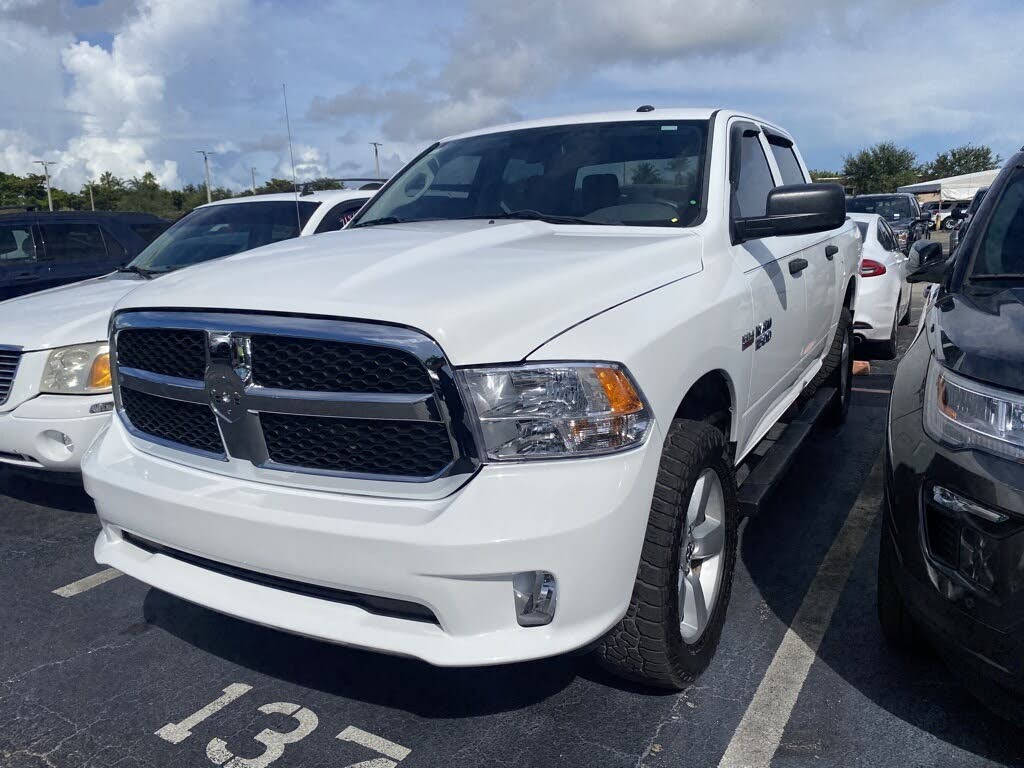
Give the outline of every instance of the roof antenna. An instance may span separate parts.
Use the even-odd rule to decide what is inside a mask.
[[[651,112],[655,110],[654,106],[647,104],[648,105],[643,105],[637,108],[635,112],[642,113]]]
[[[295,197],[295,204],[298,230],[296,235],[301,235],[302,225],[299,202],[299,191],[297,181],[293,150],[292,145],[292,138],[286,88],[286,84],[282,83],[282,88],[284,104],[287,134],[293,184],[293,189]]]

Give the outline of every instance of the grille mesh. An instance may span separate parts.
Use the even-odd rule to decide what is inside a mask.
[[[441,472],[454,458],[446,427],[442,423],[329,418],[263,413],[260,417],[268,451],[272,460],[281,464],[341,472],[429,477]]]
[[[383,347],[313,339],[259,335],[253,335],[252,340],[253,378],[260,386],[303,391],[328,392],[429,394],[434,390],[427,372],[414,355],[404,351]]]
[[[167,329],[124,329],[117,334],[117,359],[118,365],[186,379],[199,380],[204,379],[206,367],[206,334],[202,331]]]
[[[957,568],[959,563],[960,538],[961,534],[960,526],[957,520],[951,516],[939,510],[930,504],[926,504],[926,529],[928,546],[933,558],[953,568]]]
[[[20,361],[21,352],[0,350],[0,405],[4,404],[8,400],[13,383],[13,380]]]
[[[207,406],[154,396],[122,387],[121,400],[126,415],[134,428],[149,435],[171,442],[212,453],[222,454],[224,449],[213,411]]]

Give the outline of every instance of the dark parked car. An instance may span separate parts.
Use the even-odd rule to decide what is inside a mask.
[[[130,261],[169,226],[170,222],[149,214],[113,212],[42,212],[23,210],[0,211],[0,300],[94,277],[114,270]]]
[[[923,213],[916,197],[908,193],[895,193],[891,194],[878,194],[858,195],[847,199],[847,211],[852,212],[877,214],[884,218],[896,236],[898,244],[904,253],[908,253],[913,244],[920,239],[930,239],[930,231],[932,227],[932,220],[930,215]]]
[[[886,498],[878,575],[878,608],[883,629],[890,640],[910,647],[923,638],[930,640],[977,695],[999,714],[1019,721],[1024,713],[1024,150],[1009,161],[992,186],[955,255],[944,260],[938,243],[918,243],[911,254],[911,282],[934,282],[920,333],[897,368],[889,413]]]

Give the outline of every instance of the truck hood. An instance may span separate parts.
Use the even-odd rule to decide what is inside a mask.
[[[144,282],[143,278],[130,274],[115,273],[108,275],[23,296],[0,302],[0,344],[18,346],[30,351],[104,340],[108,334],[108,321],[114,306],[121,298]]]
[[[537,221],[473,221],[425,222],[367,227],[287,241],[196,266],[142,286],[119,304],[117,308],[185,308],[288,313],[381,321],[417,328],[434,337],[453,364],[517,361],[562,331],[616,305],[702,270],[702,239],[691,231],[614,226],[554,225]]]

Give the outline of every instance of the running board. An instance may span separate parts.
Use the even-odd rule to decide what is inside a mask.
[[[741,516],[751,516],[757,514],[761,506],[789,469],[801,446],[836,394],[835,387],[822,387],[807,403],[804,407],[787,425],[780,437],[763,456],[738,488],[738,502]]]

